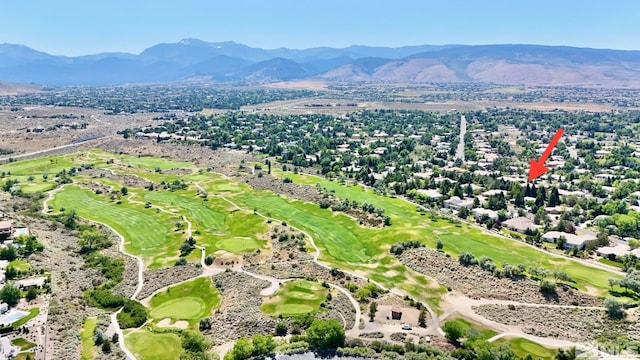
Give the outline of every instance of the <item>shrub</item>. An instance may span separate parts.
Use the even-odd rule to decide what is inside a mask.
[[[275,327],[275,332],[277,336],[286,336],[288,329],[288,324],[285,322],[279,322]]]
[[[459,255],[459,263],[464,266],[476,265],[478,262],[474,255],[468,252],[461,252]]]
[[[540,291],[547,294],[555,294],[556,292],[556,283],[548,280],[542,280],[540,284]]]
[[[390,252],[395,255],[400,255],[406,250],[411,248],[415,248],[424,247],[424,244],[419,241],[415,240],[409,240],[411,241],[399,242],[396,243],[391,246]]]
[[[608,316],[613,319],[620,319],[624,317],[625,313],[623,309],[622,308],[622,304],[616,300],[612,298],[606,298],[604,301],[604,305],[606,309]]]
[[[117,318],[121,328],[125,329],[128,328],[136,328],[142,326],[147,320],[147,315],[146,308],[142,304],[137,301],[127,299],[121,312],[117,314]]]
[[[457,343],[459,339],[463,336],[464,332],[464,328],[460,323],[453,321],[447,321],[442,328],[445,333],[445,337],[450,341],[454,343]]]
[[[345,337],[345,331],[341,324],[334,319],[329,320],[315,320],[307,330],[307,335],[310,345],[322,349],[336,349],[344,345]]]

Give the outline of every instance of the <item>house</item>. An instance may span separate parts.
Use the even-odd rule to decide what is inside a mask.
[[[464,207],[464,208],[471,209],[473,206],[474,201],[473,200],[468,198],[462,199],[458,196],[454,196],[444,201],[444,206],[445,208],[449,208],[457,210]]]
[[[13,222],[9,220],[9,221],[4,220],[6,221],[0,221],[0,237],[8,237],[12,235],[13,233]]]
[[[40,288],[40,287],[44,286],[45,283],[47,278],[45,277],[39,277],[35,278],[27,279],[16,281],[16,285],[24,290],[28,289],[32,287],[36,287]]]
[[[563,206],[559,205],[551,207],[546,207],[544,208],[547,213],[551,215],[559,215],[565,212],[566,210],[567,209]]]
[[[418,188],[417,193],[422,195],[426,198],[434,199],[438,199],[444,196],[437,190],[433,189],[419,189]]]
[[[480,208],[475,208],[471,210],[471,211],[476,221],[480,220],[485,216],[483,215],[487,215],[489,219],[496,220],[499,218],[498,214],[496,211],[488,209]]]
[[[619,257],[630,253],[630,247],[624,244],[619,244],[614,246],[608,246],[599,248],[596,250],[596,254],[602,257],[607,258],[611,260],[614,260]]]
[[[390,318],[393,320],[401,320],[402,314],[402,312],[400,308],[396,306],[395,306],[391,308]]]
[[[509,219],[503,222],[502,225],[511,231],[515,231],[520,233],[524,233],[528,231],[535,231],[537,227],[533,222],[533,221],[525,217],[514,217],[516,218]]]
[[[560,237],[565,237],[565,243],[564,248],[569,251],[575,247],[581,250],[585,247],[587,243],[593,241],[597,240],[597,238],[591,234],[577,235],[569,233],[556,231],[550,231],[542,235],[542,239],[547,242],[556,243]]]

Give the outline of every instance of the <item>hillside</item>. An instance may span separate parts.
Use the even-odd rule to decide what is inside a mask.
[[[229,82],[267,83],[276,81],[309,78],[340,82],[362,81],[395,83],[454,82],[470,82],[556,86],[640,87],[640,51],[632,51],[532,45],[482,45],[410,46],[395,48],[356,46],[341,48],[320,47],[300,50],[283,48],[273,49],[260,49],[233,42],[206,42],[195,39],[186,39],[177,43],[157,44],[136,55],[124,53],[106,53],[76,57],[55,56],[20,45],[0,44],[0,81],[19,83],[36,83],[50,85],[91,85],[177,81],[195,79]]]

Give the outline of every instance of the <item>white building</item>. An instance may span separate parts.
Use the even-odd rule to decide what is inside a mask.
[[[564,237],[566,241],[564,247],[567,250],[573,249],[575,247],[581,250],[585,247],[588,242],[598,240],[595,236],[588,234],[581,235],[577,235],[569,233],[556,231],[550,231],[542,235],[542,239],[547,242],[556,243],[560,237]]]

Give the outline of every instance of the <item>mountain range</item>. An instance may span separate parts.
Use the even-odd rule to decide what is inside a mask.
[[[391,48],[387,47],[353,46],[342,48],[319,47],[299,50],[286,48],[262,49],[232,42],[207,42],[196,39],[186,39],[178,42],[155,45],[136,55],[127,53],[103,53],[78,57],[57,56],[38,51],[23,45],[0,44],[0,81],[19,83],[34,83],[54,86],[168,82],[189,80],[194,81],[265,83],[301,79],[315,79],[333,82],[426,83],[435,82],[474,82],[521,85],[621,87],[640,87],[640,51],[617,50],[535,45],[426,45]]]

